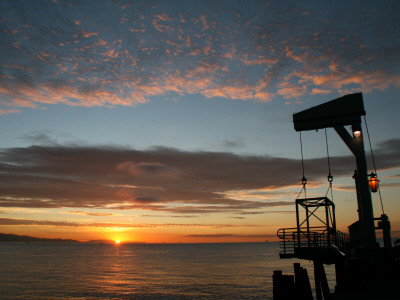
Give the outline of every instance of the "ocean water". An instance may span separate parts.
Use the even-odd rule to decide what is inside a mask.
[[[308,269],[310,280],[314,280],[312,262],[301,260],[279,260],[278,242],[266,243],[177,244],[127,244],[123,245],[89,244],[0,243],[0,299],[7,299],[272,299],[272,276],[274,270],[283,270],[284,274],[293,274],[293,262],[300,262],[302,266]],[[329,266],[326,270],[331,290],[334,286],[334,270]]]

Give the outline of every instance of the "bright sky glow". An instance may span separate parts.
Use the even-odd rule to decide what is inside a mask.
[[[5,0],[0,2],[0,172],[0,232],[84,240],[114,240],[148,242],[261,241],[274,238],[277,228],[294,225],[294,199],[300,189],[301,170],[298,135],[293,128],[291,114],[349,93],[363,92],[368,121],[386,212],[390,217],[394,234],[400,236],[400,207],[397,202],[400,185],[400,103],[400,36],[400,1],[143,1],[23,1]],[[352,176],[355,164],[350,152],[333,131],[328,130],[330,151],[332,158],[338,224],[344,231],[357,217]],[[306,163],[311,193],[325,194],[327,173],[325,137],[322,131],[305,133],[303,137]],[[374,195],[374,208],[377,216],[381,214],[379,201]]]

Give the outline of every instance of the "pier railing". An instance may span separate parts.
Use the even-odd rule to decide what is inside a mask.
[[[294,257],[295,252],[295,248],[332,248],[337,247],[340,251],[345,251],[349,245],[350,241],[350,236],[347,234],[332,228],[322,227],[287,228],[283,228],[278,230],[277,234],[280,239],[280,254],[281,258],[290,257]]]

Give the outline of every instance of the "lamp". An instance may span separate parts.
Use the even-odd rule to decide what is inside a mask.
[[[361,137],[362,134],[361,129],[362,131],[361,126],[361,124],[359,123],[354,123],[353,125],[352,123],[352,128],[353,136],[354,138],[358,138]]]
[[[358,137],[357,138],[361,136],[361,131],[360,130],[357,130],[353,131],[353,133],[354,137]]]
[[[377,192],[379,185],[379,180],[377,178],[375,173],[371,172],[371,174],[369,174],[370,178],[368,181],[369,186],[372,192]]]

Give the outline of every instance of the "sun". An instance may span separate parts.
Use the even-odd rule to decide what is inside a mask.
[[[122,242],[120,240],[116,240],[115,242],[116,244],[120,244]]]

